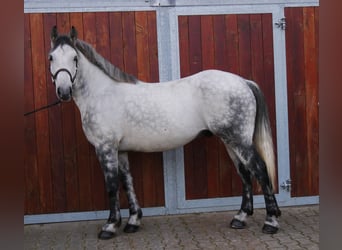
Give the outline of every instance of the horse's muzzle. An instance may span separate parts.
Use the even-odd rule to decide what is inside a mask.
[[[62,101],[70,101],[72,96],[72,88],[70,87],[66,88],[58,87],[57,90],[57,94],[58,98]]]

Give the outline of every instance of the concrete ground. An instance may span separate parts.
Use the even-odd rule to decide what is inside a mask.
[[[229,227],[229,223],[236,211],[202,213],[179,215],[144,217],[141,228],[136,234],[127,234],[122,231],[125,219],[117,236],[109,240],[97,240],[97,234],[105,221],[103,220],[59,223],[30,225],[24,225],[24,249],[69,249],[73,250],[80,249],[121,249],[125,250],[132,249],[200,249],[255,249],[259,250],[266,249],[319,249],[319,205],[311,206],[283,207],[279,222],[281,227],[278,233],[274,235],[263,234],[261,230],[264,222],[265,209],[255,209],[253,216],[248,219],[247,229],[234,230]]]

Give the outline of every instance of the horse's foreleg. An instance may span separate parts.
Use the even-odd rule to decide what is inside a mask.
[[[106,224],[102,228],[102,229],[98,235],[99,239],[109,239],[115,236],[116,230],[120,227],[121,223],[121,218],[119,205],[118,192],[119,182],[118,159],[118,153],[116,149],[109,144],[105,144],[100,147],[96,148],[96,153],[103,171],[105,179],[106,188],[108,193],[109,199],[109,204],[110,210],[109,217]]]
[[[142,211],[138,203],[134,189],[133,185],[133,181],[129,168],[129,163],[127,153],[120,153],[119,156],[119,163],[120,175],[123,186],[124,189],[127,195],[129,206],[129,213],[130,215],[127,223],[124,229],[124,232],[128,233],[132,233],[136,232],[139,228],[141,223],[142,213]]]

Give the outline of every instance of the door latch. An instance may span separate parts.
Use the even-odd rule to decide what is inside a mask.
[[[285,191],[290,192],[291,188],[291,180],[289,179],[285,180],[280,186],[283,190],[287,190]]]

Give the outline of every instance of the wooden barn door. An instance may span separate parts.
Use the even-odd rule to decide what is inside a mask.
[[[274,144],[276,145],[275,96],[274,64],[273,59],[273,31],[272,14],[230,14],[226,15],[213,15],[179,16],[180,70],[182,78],[206,69],[218,69],[235,73],[258,83],[265,95],[269,109]],[[202,137],[184,147],[185,195],[187,200],[238,196],[242,194],[242,186],[240,178],[221,141],[215,137],[208,138]],[[261,193],[254,183],[254,193]]]
[[[104,210],[108,208],[103,175],[92,146],[87,141],[82,131],[79,111],[73,102],[68,102],[24,117],[25,124],[24,137],[25,148],[24,152],[25,188],[25,215],[55,213]],[[50,31],[53,25],[57,25],[60,33],[68,33],[72,24],[77,28],[79,38],[93,45],[99,53],[115,65],[145,81],[155,82],[159,81],[156,24],[156,12],[117,12],[113,13],[103,12],[92,13],[25,14],[24,30],[25,84],[24,96],[25,100],[25,113],[56,101],[55,89],[52,83],[48,68],[47,54],[50,48]],[[162,153],[145,154],[132,152],[129,156],[134,183],[138,198],[142,207],[151,207],[164,206],[164,191]],[[121,207],[126,209],[127,205],[126,197],[121,194]]]
[[[285,14],[287,26],[286,31],[286,46],[288,93],[288,99],[289,121],[291,178],[292,182],[291,195],[295,197],[319,195],[319,189],[318,132],[318,46],[318,7],[293,7],[285,9]]]

